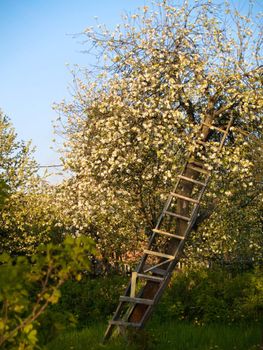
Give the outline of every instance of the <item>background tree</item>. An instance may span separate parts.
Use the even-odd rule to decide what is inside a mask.
[[[71,235],[66,237],[62,225],[63,219],[57,198],[59,194],[55,186],[49,185],[47,181],[37,175],[38,166],[33,158],[30,143],[18,142],[15,131],[7,117],[0,113],[0,264],[0,349],[34,349],[38,342],[38,334],[41,330],[45,317],[41,318],[42,314],[46,312],[50,304],[56,304],[61,296],[60,288],[68,280],[80,280],[83,272],[89,271],[91,254],[95,254],[94,245],[92,241],[86,237],[73,238]],[[54,317],[46,327],[47,333],[54,323]],[[64,315],[64,322],[68,324],[68,318]]]
[[[183,6],[177,7],[166,1],[161,1],[151,8],[145,6],[135,15],[124,17],[124,23],[111,32],[101,25],[95,30],[88,28],[83,34],[93,53],[105,59],[105,64],[98,71],[96,78],[75,76],[76,93],[71,103],[62,103],[56,106],[63,121],[64,129],[58,131],[66,138],[64,150],[64,164],[74,174],[66,184],[65,202],[69,203],[64,214],[73,217],[72,226],[80,233],[92,235],[96,240],[103,256],[124,258],[125,251],[134,249],[140,245],[145,236],[155,223],[165,197],[172,188],[175,176],[190,152],[199,147],[196,141],[202,121],[222,128],[230,118],[234,118],[233,126],[224,151],[219,156],[215,151],[219,136],[217,132],[208,133],[208,128],[203,128],[203,134],[198,136],[210,142],[206,155],[199,153],[201,159],[214,174],[209,195],[209,207],[225,207],[225,192],[232,191],[223,187],[223,179],[231,178],[243,188],[247,186],[257,192],[259,187],[257,181],[252,181],[254,153],[249,153],[247,148],[252,136],[259,142],[262,134],[262,84],[261,70],[259,66],[260,52],[260,38],[251,18],[239,14],[227,5],[223,6],[200,1],[192,5],[185,2]],[[222,246],[220,238],[213,251],[214,255],[222,255]],[[217,216],[210,216],[209,237],[216,222]],[[240,129],[247,131],[246,143]],[[252,230],[257,238],[260,226]],[[234,237],[243,240],[241,234]],[[207,232],[205,223],[202,232]],[[233,200],[229,205],[237,206]]]
[[[40,243],[46,243],[52,241],[57,241],[61,238],[62,229],[56,226],[57,221],[63,221],[58,219],[59,213],[58,208],[55,203],[55,190],[43,179],[37,175],[38,166],[33,157],[33,150],[30,144],[17,140],[17,135],[8,118],[1,111],[0,116],[0,217],[0,252],[6,252],[15,255],[33,254]]]

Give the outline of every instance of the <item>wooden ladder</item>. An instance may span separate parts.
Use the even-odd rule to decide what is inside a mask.
[[[190,155],[181,172],[178,176],[174,190],[170,193],[149,240],[148,247],[144,251],[136,270],[132,272],[130,281],[123,296],[120,297],[118,306],[109,324],[104,336],[104,342],[108,340],[115,331],[119,332],[131,327],[139,329],[143,328],[163,293],[182,254],[185,242],[195,223],[200,206],[200,202],[208,185],[211,174],[196,157],[197,153],[195,149]],[[201,131],[205,128],[211,132],[215,131],[220,137],[217,145],[217,151],[221,151],[224,145],[232,123],[232,118],[224,128],[220,128],[204,122],[201,125]],[[202,148],[204,153],[209,142],[201,140],[196,140],[198,149]],[[175,220],[175,227],[172,226],[172,220]],[[180,236],[176,227],[180,227]]]

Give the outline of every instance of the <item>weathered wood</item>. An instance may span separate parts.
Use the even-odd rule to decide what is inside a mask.
[[[138,278],[144,279],[157,282],[162,282],[164,279],[161,277],[154,276],[152,275],[148,275],[140,273],[137,274]]]
[[[185,216],[180,215],[176,213],[168,211],[166,211],[165,214],[176,217],[176,218],[187,221],[190,221],[190,218]]]
[[[204,141],[200,140],[196,140],[196,143],[201,145],[205,147],[207,147],[207,143]]]
[[[152,230],[155,234],[156,233],[168,236],[172,238],[180,239],[180,240],[185,238],[183,236],[179,236],[175,234],[170,233],[159,229],[154,229]]]
[[[203,186],[205,186],[205,183],[191,178],[181,175],[178,175],[178,179],[179,178],[186,181],[191,182],[198,185]]]
[[[150,271],[151,272],[155,274],[156,275],[162,276],[165,277],[167,273],[167,271],[163,269],[161,269],[155,266],[150,266],[149,264],[145,264],[144,267],[144,268],[143,272],[146,273]],[[158,264],[158,266],[162,266],[160,265]]]
[[[201,200],[210,178],[210,172],[204,169],[202,163],[192,160],[190,155],[189,161],[185,163],[184,167],[178,177],[174,190],[170,194],[160,215],[157,221],[156,227],[149,241],[148,249],[144,251],[143,255],[136,271],[136,275],[132,275],[132,280],[126,290],[125,296],[121,297],[120,302],[114,315],[113,319],[110,323],[105,335],[104,339],[108,339],[111,335],[115,326],[124,327],[130,327],[142,328],[152,312],[154,306],[160,298],[170,279],[172,272],[182,255],[185,242],[196,220]],[[200,129],[201,140],[196,140],[196,142],[206,147],[214,116],[208,114],[205,119]],[[176,234],[169,233],[161,229],[163,219],[166,214],[176,216]],[[171,238],[163,252],[158,252],[151,250],[156,239],[156,233],[167,235]],[[222,141],[219,143],[218,152],[222,149],[232,123],[232,118],[225,129],[217,130],[223,133]],[[146,279],[146,284],[138,292],[135,299],[134,287],[137,278],[142,278]],[[152,256],[159,257],[159,262],[153,266],[147,263],[148,256]],[[174,196],[180,199],[176,203],[176,209],[175,213],[169,210]],[[194,185],[200,185],[197,199],[192,198]],[[130,307],[127,313],[123,315],[123,305],[128,302],[135,305]],[[200,180],[201,174],[205,174],[205,180]],[[193,209],[190,210],[191,203],[195,204]],[[177,193],[179,184],[181,193]],[[145,305],[144,299],[150,303]],[[154,275],[147,275],[148,271]],[[192,157],[196,158],[194,151]],[[197,167],[192,165],[197,163]],[[132,299],[129,295],[133,295]]]
[[[188,165],[187,168],[193,170],[197,172],[204,173],[202,174],[208,175],[209,173],[209,171],[202,168],[190,165]]]
[[[112,320],[109,322],[111,326],[112,325],[127,327],[131,327],[140,328],[141,326],[141,324],[140,323],[124,322],[126,321],[116,320]]]
[[[144,250],[144,254],[151,255],[163,258],[170,260],[174,259],[174,256],[172,255],[167,254],[159,252],[146,249]]]
[[[188,197],[182,195],[177,193],[171,192],[172,196],[173,196],[177,198],[181,199],[185,201],[191,202],[197,204],[199,204],[199,201],[195,199]]]
[[[151,272],[159,271],[158,270],[161,265],[163,267],[165,272],[164,275],[165,277],[167,274],[167,266],[168,266],[173,262],[176,260],[172,259],[174,260],[168,259],[160,259],[160,261],[156,264],[154,265],[145,265],[144,273]],[[145,267],[147,266],[147,268]]]
[[[192,164],[197,166],[198,167],[203,168],[204,166],[204,164],[199,161],[198,161],[194,159],[190,159],[188,162],[188,166],[189,164],[192,165]]]
[[[137,275],[139,274],[136,272],[132,272],[131,281],[130,296],[131,297],[135,297],[136,287]]]
[[[217,127],[212,124],[211,124],[204,122],[202,124],[208,127],[212,130],[216,130],[220,132],[225,134],[227,131],[227,130]]]
[[[139,298],[124,296],[120,296],[120,301],[123,302],[128,302],[137,304],[152,305],[154,304],[154,301],[149,299]]]

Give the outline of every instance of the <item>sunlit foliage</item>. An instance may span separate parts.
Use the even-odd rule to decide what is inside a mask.
[[[65,137],[63,152],[65,167],[71,170],[72,176],[65,184],[65,216],[72,217],[71,228],[78,233],[88,234],[95,238],[102,255],[108,259],[125,258],[125,253],[137,248],[155,223],[167,194],[174,184],[176,174],[190,152],[198,147],[195,138],[202,122],[212,123],[223,128],[232,116],[233,124],[224,152],[216,154],[217,136],[211,136],[207,153],[200,156],[213,175],[210,191],[207,195],[208,205],[218,210],[201,229],[203,235],[216,237],[216,242],[209,247],[211,255],[221,255],[223,246],[230,244],[237,253],[247,225],[248,237],[254,248],[246,253],[253,254],[257,251],[258,237],[262,222],[252,220],[260,215],[256,203],[252,199],[252,216],[248,213],[244,215],[242,227],[231,241],[232,232],[238,229],[222,223],[221,216],[233,223],[237,214],[241,221],[239,204],[243,201],[235,201],[239,187],[245,202],[248,189],[258,194],[262,182],[258,182],[252,174],[257,172],[254,162],[262,148],[262,72],[260,66],[260,38],[251,17],[240,15],[227,4],[219,6],[211,1],[198,1],[177,7],[171,2],[163,0],[148,7],[144,6],[134,15],[124,16],[123,23],[112,32],[100,24],[95,28],[87,28],[83,34],[88,49],[104,62],[99,68],[95,77],[85,71],[84,76],[74,75],[75,93],[72,101],[59,103],[56,107],[60,115],[58,120],[64,127],[56,130]],[[230,207],[233,214],[230,219],[222,210]],[[225,227],[229,228],[227,239],[223,238]],[[251,145],[257,145],[258,152],[251,152]],[[255,196],[256,202],[261,200],[260,194]],[[201,243],[199,249],[204,249]]]
[[[0,213],[0,253],[7,252],[13,255],[22,255],[34,253],[39,244],[58,240],[61,232],[61,228],[55,227],[58,220],[58,211],[54,198],[54,189],[37,175],[37,165],[33,157],[33,151],[30,143],[26,143],[17,140],[17,136],[13,127],[9,119],[1,112],[0,115]]]
[[[38,339],[39,318],[46,310],[49,305],[57,303],[61,295],[60,288],[67,280],[72,279],[80,280],[82,271],[90,269],[89,254],[94,252],[94,245],[90,239],[84,237],[76,239],[68,237],[59,245],[48,244],[47,246],[41,245],[37,250],[37,254],[33,254],[30,259],[24,256],[14,259],[5,253],[0,255],[0,345],[1,349],[25,349],[30,350],[36,348]]]

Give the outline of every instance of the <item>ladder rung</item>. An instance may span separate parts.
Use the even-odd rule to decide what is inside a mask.
[[[164,253],[148,250],[144,250],[144,254],[151,255],[152,255],[165,258],[170,260],[175,258],[174,257],[173,255],[169,255]]]
[[[207,146],[211,145],[211,143],[199,140],[195,140],[196,143],[201,145],[205,147],[209,147]],[[220,145],[222,142],[221,140],[221,143],[217,143],[218,145],[218,147],[216,147],[216,151],[220,151]],[[226,131],[225,136],[223,136],[223,140],[224,140],[227,134],[227,133]]]
[[[129,302],[138,304],[153,305],[154,303],[154,301],[149,299],[139,298],[124,296],[120,296],[120,301],[123,302]]]
[[[193,159],[191,160],[190,161],[189,159],[188,164],[193,164],[199,167],[203,167],[204,165],[204,164],[200,162]]]
[[[150,275],[138,273],[137,275],[139,279],[140,278],[156,282],[162,282],[164,279],[160,277]]]
[[[182,195],[172,192],[171,195],[177,197],[177,198],[192,202],[198,204],[199,202],[198,200],[188,197],[186,197]]]
[[[165,235],[170,237],[175,238],[182,240],[185,238],[182,236],[181,236],[174,234],[161,230],[157,229],[156,229],[151,230],[155,233],[157,233]]]
[[[179,219],[185,220],[186,221],[190,221],[190,218],[188,217],[183,216],[179,214],[174,213],[169,211],[165,211],[165,214],[167,214],[175,217]]]
[[[189,165],[186,166],[188,167],[186,168],[191,169],[198,172],[205,174],[209,174],[210,173],[206,170],[205,170],[202,168]]]
[[[205,122],[202,123],[202,124],[208,127],[213,130],[213,129],[223,133],[225,134],[227,131],[221,128],[215,126],[211,124],[209,124]]]
[[[183,180],[187,181],[203,186],[207,185],[206,184],[200,181],[190,178],[186,177],[182,175],[178,175],[178,179],[179,178]]]
[[[140,323],[127,322],[119,320],[111,320],[109,323],[112,325],[120,326],[129,327],[134,327],[138,328],[142,326],[141,325]]]
[[[235,131],[239,133],[240,133],[244,136],[248,136],[249,134],[249,132],[246,132],[239,128],[234,127],[234,133]]]
[[[207,147],[207,143],[203,141],[199,140],[196,140],[196,143],[201,145],[205,147]]]
[[[151,267],[151,265],[145,264],[144,266],[144,270],[146,270],[150,269],[151,272],[158,275],[162,276],[166,276],[167,275],[167,271],[163,269],[157,267],[153,267],[153,268],[152,270]]]

